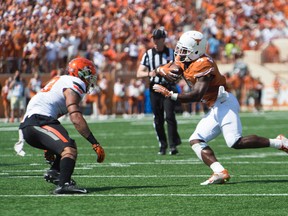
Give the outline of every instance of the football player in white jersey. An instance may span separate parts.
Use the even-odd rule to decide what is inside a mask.
[[[52,155],[56,156],[54,161],[51,167],[44,176],[46,181],[53,183],[57,186],[53,193],[56,194],[79,193],[87,193],[87,189],[78,188],[75,182],[71,178],[75,166],[77,155],[77,147],[75,141],[71,138],[66,130],[57,119],[62,116],[68,113],[71,121],[79,133],[90,142],[97,155],[97,162],[102,163],[105,157],[104,150],[94,136],[89,127],[80,110],[79,104],[86,93],[96,85],[96,67],[91,61],[85,58],[75,58],[69,62],[66,70],[68,75],[57,76],[52,79],[47,85],[30,100],[24,118],[19,127],[21,134],[26,142],[33,147],[46,150]]]

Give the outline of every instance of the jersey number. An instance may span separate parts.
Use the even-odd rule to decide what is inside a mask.
[[[57,76],[53,78],[51,79],[53,80],[51,80],[46,84],[44,88],[41,89],[41,92],[46,92],[50,91],[52,87],[57,81],[60,77],[61,76]]]

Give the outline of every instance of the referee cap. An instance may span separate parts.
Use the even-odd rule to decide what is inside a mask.
[[[155,39],[166,38],[166,33],[164,29],[162,28],[158,28],[160,29],[154,29],[152,33],[152,38]]]

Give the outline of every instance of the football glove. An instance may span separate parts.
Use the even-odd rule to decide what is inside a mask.
[[[14,146],[14,150],[16,151],[17,155],[21,156],[25,156],[26,153],[25,152],[23,149],[24,145],[24,141],[25,143],[24,139],[22,139],[18,141]]]
[[[47,163],[51,165],[53,164],[56,158],[54,154],[55,153],[50,152],[52,151],[44,150],[44,157]]]
[[[173,91],[170,91],[166,88],[161,85],[157,84],[154,84],[153,86],[153,90],[156,92],[160,93],[164,96],[167,97],[171,97],[173,93]]]
[[[97,155],[97,161],[98,163],[102,163],[104,161],[105,157],[105,152],[101,145],[99,144],[93,144],[92,146]]]

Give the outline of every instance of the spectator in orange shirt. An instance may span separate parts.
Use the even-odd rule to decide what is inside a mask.
[[[10,76],[9,78],[5,80],[5,83],[3,87],[2,88],[1,93],[2,101],[4,112],[5,122],[7,123],[9,122],[10,110],[10,98],[8,98],[9,91],[9,87],[10,83],[12,80],[12,79]]]
[[[265,63],[279,63],[280,61],[280,52],[277,46],[271,41],[270,42],[266,48],[262,51],[262,62]]]
[[[248,70],[247,73],[243,78],[243,95],[244,103],[247,107],[249,111],[254,111],[252,110],[255,104],[254,97],[254,79],[250,72]]]
[[[106,59],[106,67],[104,69],[105,71],[109,71],[110,72],[114,71],[116,66],[117,54],[115,50],[112,46],[113,45],[109,45],[108,44],[104,45],[103,49],[103,53],[102,53]]]
[[[281,82],[280,77],[277,73],[276,75],[273,82],[274,93],[273,102],[273,106],[277,106],[277,107],[279,106],[278,102],[278,98],[280,94],[281,86]]]
[[[15,49],[14,53],[15,57],[16,65],[17,70],[22,71],[22,63],[23,59],[24,47],[26,43],[26,36],[23,32],[21,28],[18,26],[19,28],[16,29],[16,33],[13,35],[14,49]]]
[[[227,81],[227,84],[228,82],[230,89],[231,87],[231,92],[235,95],[237,99],[241,106],[242,104],[243,106],[242,101],[242,78],[240,76],[239,71],[235,71]]]
[[[99,115],[99,99],[100,89],[98,88],[94,88],[92,92],[88,93],[83,101],[84,106],[85,105],[88,104],[92,104],[92,110],[91,117],[93,118],[97,118]]]

